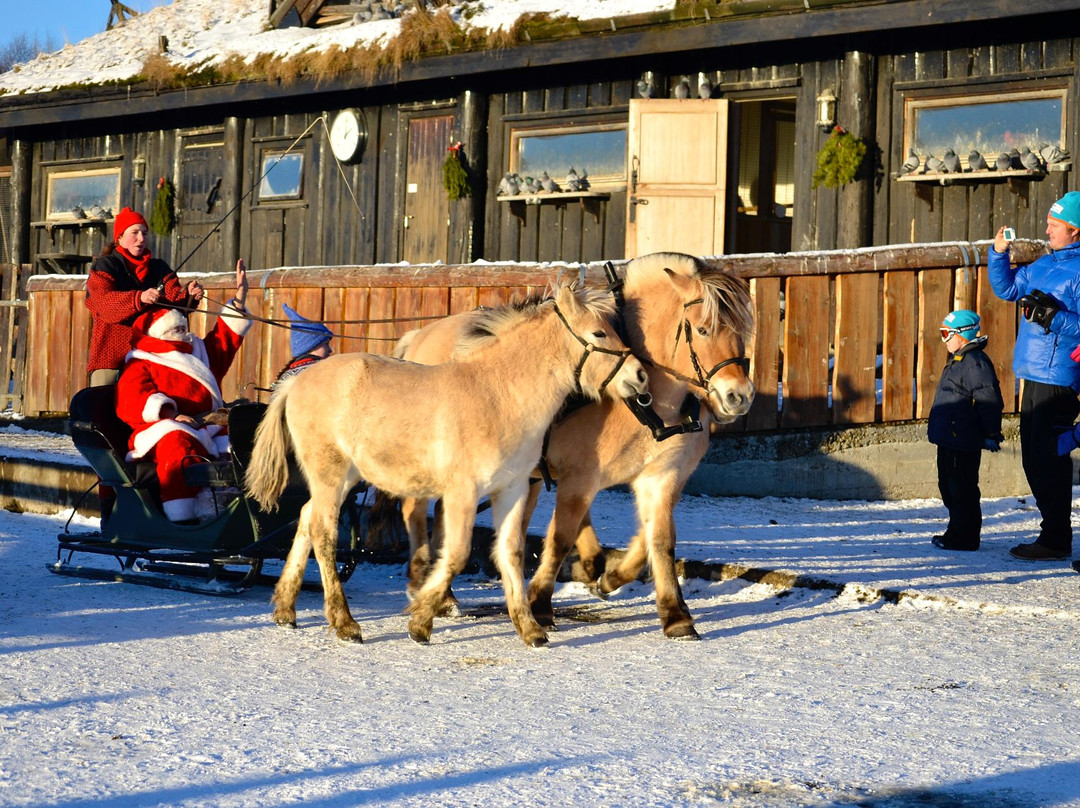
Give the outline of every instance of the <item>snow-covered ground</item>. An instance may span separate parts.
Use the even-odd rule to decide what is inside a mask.
[[[365,635],[365,645],[342,645],[326,631],[319,592],[301,593],[297,631],[272,625],[266,587],[225,598],[59,577],[45,571],[66,516],[0,515],[0,806],[519,806],[991,806],[1080,806],[1080,577],[1065,563],[1027,564],[1009,559],[1006,548],[1033,535],[1038,515],[1022,498],[987,500],[983,550],[973,554],[945,554],[928,543],[945,515],[938,501],[828,502],[802,500],[685,498],[677,512],[680,556],[794,572],[848,586],[843,590],[688,580],[684,589],[703,641],[672,643],[659,630],[649,584],[633,584],[600,603],[579,584],[564,584],[555,595],[560,630],[546,649],[526,649],[501,610],[501,588],[478,576],[454,584],[467,616],[437,621],[431,645],[419,647],[407,639],[404,587],[400,567],[362,566],[344,588]],[[621,492],[606,492],[593,512],[603,542],[620,547],[632,530],[631,500]],[[910,593],[902,599],[874,597],[881,590]]]

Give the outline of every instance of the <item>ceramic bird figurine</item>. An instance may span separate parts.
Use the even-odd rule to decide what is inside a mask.
[[[651,98],[654,91],[654,87],[652,83],[643,78],[637,81],[636,87],[639,97],[646,99]]]
[[[952,148],[948,148],[945,152],[942,159],[943,167],[943,171],[950,173],[960,173],[960,160],[958,156]]]
[[[979,151],[973,149],[969,152],[968,159],[968,169],[971,171],[982,171],[988,168],[986,161]]]
[[[921,164],[921,161],[914,148],[909,148],[908,156],[902,165],[899,174],[904,175],[915,173],[919,168]]]
[[[1020,162],[1022,167],[1029,170],[1036,170],[1041,168],[1041,161],[1038,155],[1025,146],[1020,153]]]
[[[559,192],[561,190],[557,183],[550,177],[547,171],[544,171],[540,178],[541,185],[544,192],[553,193]]]
[[[576,192],[581,190],[580,179],[575,169],[571,166],[566,176],[565,182],[567,191]]]
[[[1006,152],[1001,152],[996,159],[995,164],[995,170],[1004,171],[1011,169],[1011,156]]]
[[[684,78],[680,80],[674,89],[674,97],[681,100],[689,98],[690,92],[690,85],[689,80],[684,77]]]
[[[519,191],[517,183],[512,173],[507,172],[501,180],[497,189],[497,196],[510,196],[517,195]]]
[[[1070,160],[1069,152],[1060,148],[1060,147],[1048,144],[1043,144],[1039,151],[1040,155],[1047,165],[1053,165]]]
[[[944,171],[945,165],[942,159],[936,157],[930,153],[928,153],[925,164],[927,173],[941,173]]]
[[[698,94],[700,99],[707,99],[711,98],[713,86],[711,80],[706,76],[702,74],[698,86]]]

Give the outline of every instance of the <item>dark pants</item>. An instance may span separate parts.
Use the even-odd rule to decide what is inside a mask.
[[[944,535],[947,542],[956,547],[975,548],[979,546],[982,520],[981,507],[981,493],[979,487],[979,474],[981,462],[981,451],[959,451],[939,446],[937,452],[938,486],[942,501],[949,512],[949,523]]]
[[[1072,502],[1072,462],[1070,456],[1058,456],[1056,442],[1062,431],[1071,427],[1080,412],[1080,402],[1075,391],[1069,388],[1024,380],[1021,405],[1020,432],[1022,463],[1029,486],[1042,516],[1041,529],[1038,542],[1047,547],[1071,554],[1072,542],[1071,514]]]

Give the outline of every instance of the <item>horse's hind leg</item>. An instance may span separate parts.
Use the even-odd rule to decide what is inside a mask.
[[[580,527],[575,543],[582,573],[586,582],[593,583],[604,573],[606,566],[606,554],[591,523],[591,513],[587,511]]]
[[[427,508],[429,500],[425,499],[403,498],[401,502],[402,516],[406,525],[410,545],[406,592],[409,602],[413,601],[430,573],[436,551],[442,546],[444,536],[441,500],[436,501],[433,522],[433,534],[429,541],[427,525]],[[443,602],[438,611],[436,616],[445,617],[460,615],[460,607],[452,591],[448,589]]]
[[[302,512],[291,547],[281,574],[275,587],[272,602],[274,606],[273,619],[279,625],[296,628],[295,604],[302,584],[303,573],[312,547],[304,512]]]

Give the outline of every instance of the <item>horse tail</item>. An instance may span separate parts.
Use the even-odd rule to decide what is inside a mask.
[[[294,379],[290,379],[278,386],[256,431],[254,446],[244,478],[245,489],[259,504],[264,511],[271,512],[277,509],[277,503],[287,484],[289,475],[288,457],[291,441],[285,418],[285,407]]]
[[[413,329],[402,336],[395,344],[392,351],[392,357],[400,359],[404,359],[407,351],[411,346],[420,330],[421,329]]]

